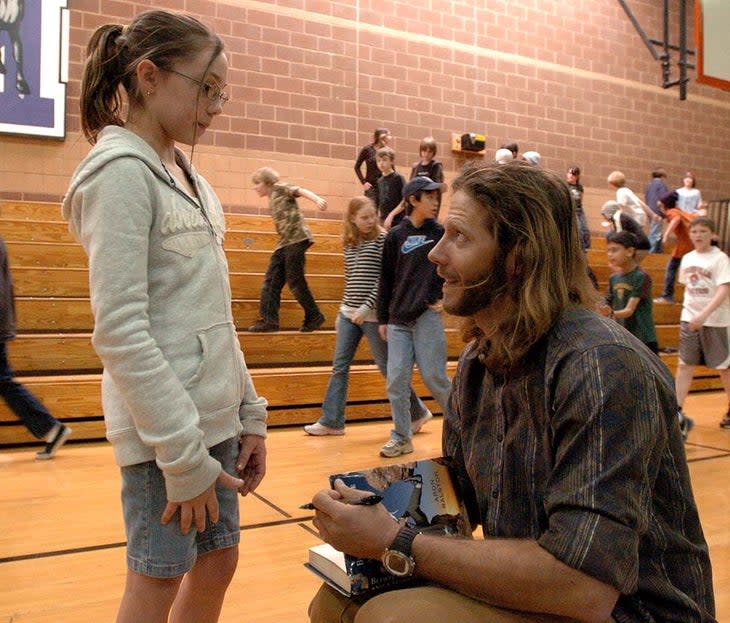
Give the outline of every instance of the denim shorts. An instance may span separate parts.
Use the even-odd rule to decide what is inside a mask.
[[[166,526],[159,523],[167,501],[163,474],[154,461],[122,467],[122,504],[127,540],[127,563],[130,570],[146,576],[162,578],[178,577],[191,569],[199,555],[238,545],[240,536],[238,492],[218,485],[216,491],[219,504],[219,521],[213,525],[207,520],[205,532],[197,533],[194,524],[185,536],[180,531],[178,512]],[[221,462],[223,469],[231,474],[236,474],[235,467],[239,449],[237,438],[232,438],[209,449],[210,455]]]

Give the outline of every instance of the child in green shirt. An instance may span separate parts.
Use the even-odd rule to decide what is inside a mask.
[[[636,260],[637,239],[635,235],[627,231],[609,233],[607,237],[607,252],[609,265],[615,271],[609,278],[607,301],[611,309],[610,315],[655,353],[659,353],[655,327],[652,314],[652,278],[641,268]]]

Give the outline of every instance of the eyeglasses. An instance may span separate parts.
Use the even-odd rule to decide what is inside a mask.
[[[216,85],[205,82],[183,73],[173,69],[164,70],[176,74],[198,84],[204,96],[211,102],[220,101],[221,105],[225,105],[229,100],[230,96],[222,91],[222,89]]]

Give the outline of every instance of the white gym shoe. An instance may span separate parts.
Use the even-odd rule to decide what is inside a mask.
[[[412,434],[416,434],[422,429],[423,425],[433,418],[433,415],[431,411],[427,410],[425,415],[418,419],[411,422],[411,430]]]
[[[390,458],[399,456],[405,454],[412,453],[414,449],[411,441],[400,441],[392,439],[389,439],[383,446],[380,451],[381,456]]]
[[[325,436],[329,435],[340,436],[345,434],[345,429],[343,428],[340,429],[328,427],[316,422],[316,423],[304,426],[304,431],[310,435],[317,436]]]
[[[59,422],[51,429],[46,438],[46,444],[45,449],[36,453],[36,459],[41,460],[46,460],[51,459],[65,442],[72,432],[71,428]]]

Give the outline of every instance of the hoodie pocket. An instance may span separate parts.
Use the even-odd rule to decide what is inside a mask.
[[[222,323],[198,332],[197,337],[200,348],[200,363],[194,374],[184,385],[198,409],[201,419],[207,414],[234,407],[237,409],[242,399],[241,366],[237,336],[232,323]]]

